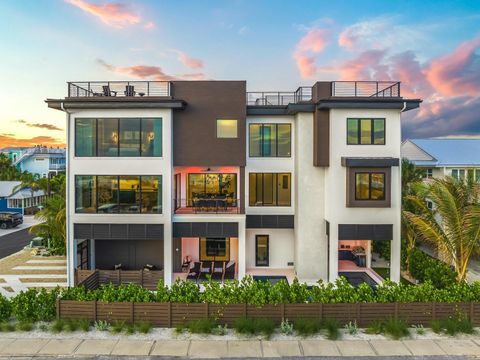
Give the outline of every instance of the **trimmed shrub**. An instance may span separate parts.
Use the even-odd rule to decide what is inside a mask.
[[[421,283],[429,281],[437,288],[444,288],[449,287],[452,283],[456,283],[456,273],[452,266],[450,266],[443,262],[428,255],[422,251],[415,248],[410,255],[410,274]]]
[[[18,321],[27,321],[31,322],[44,321],[51,321],[56,316],[56,300],[59,293],[59,288],[49,291],[43,289],[39,290],[31,289],[22,292],[13,298],[11,299],[12,313]]]
[[[10,301],[4,296],[2,295],[0,295],[0,322],[7,321],[10,319],[12,310]]]

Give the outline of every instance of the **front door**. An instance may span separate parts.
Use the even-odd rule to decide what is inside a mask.
[[[269,235],[256,235],[256,266],[269,266]]]
[[[173,272],[181,272],[182,270],[182,238],[181,238],[175,237],[177,238],[173,238],[173,250],[172,248],[173,254]]]

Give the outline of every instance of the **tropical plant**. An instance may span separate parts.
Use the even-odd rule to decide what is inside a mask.
[[[431,183],[425,185],[428,196],[435,205],[435,210],[429,209],[423,198],[415,195],[407,196],[407,200],[414,206],[416,212],[404,210],[403,213],[409,223],[413,228],[417,237],[436,246],[447,261],[454,265],[458,281],[464,281],[467,273],[469,260],[475,248],[480,243],[480,207],[479,202],[480,194],[478,185],[470,179],[458,180],[448,177],[444,179],[433,179]]]
[[[283,319],[280,326],[280,330],[282,334],[286,335],[290,335],[294,332],[293,323],[289,322],[288,319]]]
[[[0,153],[0,181],[15,181],[20,179],[21,172],[13,165],[11,159],[6,155],[2,153]]]

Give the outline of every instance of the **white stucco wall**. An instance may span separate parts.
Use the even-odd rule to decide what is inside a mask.
[[[246,268],[248,269],[255,268],[255,241],[256,235],[269,235],[269,267],[262,266],[261,268],[286,268],[293,267],[288,265],[289,262],[294,262],[294,229],[246,229]]]
[[[313,166],[313,113],[299,113],[295,116],[296,126],[296,141],[295,152],[296,156],[295,169],[295,194],[296,198],[295,211],[295,266],[297,277],[302,281],[313,283],[321,279],[326,280],[327,276],[328,262],[327,252],[328,246],[325,228],[325,169]]]
[[[326,171],[325,187],[326,187],[325,217],[330,223],[330,269],[329,273],[330,281],[336,280],[338,270],[338,252],[338,224],[393,224],[393,231],[391,269],[391,278],[399,282],[400,272],[400,229],[401,207],[401,174],[400,167],[391,167],[391,208],[346,208],[346,190],[347,168],[341,165],[341,157],[389,157],[400,158],[401,140],[400,110],[370,109],[331,109],[330,114],[330,165]],[[347,145],[346,132],[347,118],[386,118],[385,127],[386,138],[385,145]]]
[[[76,255],[76,249],[74,245],[73,230],[72,223],[129,223],[164,224],[164,258],[165,280],[168,284],[171,280],[172,260],[171,240],[172,236],[171,214],[172,182],[172,111],[168,109],[100,109],[96,110],[82,110],[71,112],[67,142],[69,167],[67,180],[69,189],[67,199],[68,219],[68,242],[70,246],[68,250],[68,277],[69,285],[73,283],[73,271],[75,267]],[[75,175],[162,175],[163,206],[163,214],[75,214]],[[77,118],[162,118],[162,157],[75,157],[74,153],[75,145],[75,120]]]

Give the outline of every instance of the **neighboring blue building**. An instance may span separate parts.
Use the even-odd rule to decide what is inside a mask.
[[[34,174],[38,174],[42,177],[46,177],[57,174],[60,172],[65,172],[66,166],[66,153],[65,149],[54,148],[50,148],[42,146],[36,146],[34,147],[17,147],[3,148],[0,152],[6,154],[11,160],[13,165],[15,165],[21,172],[26,171]]]
[[[408,139],[402,143],[402,157],[407,159],[412,162],[417,166],[425,170],[425,178],[431,178],[433,177],[440,178],[447,176],[451,176],[458,179],[463,179],[468,175],[480,183],[480,138],[452,138],[434,139]]]
[[[33,214],[38,208],[38,206],[43,204],[47,197],[43,190],[35,191],[32,195],[30,188],[19,189],[18,186],[22,183],[19,181],[0,181],[0,211],[10,211],[19,212],[23,214]]]

